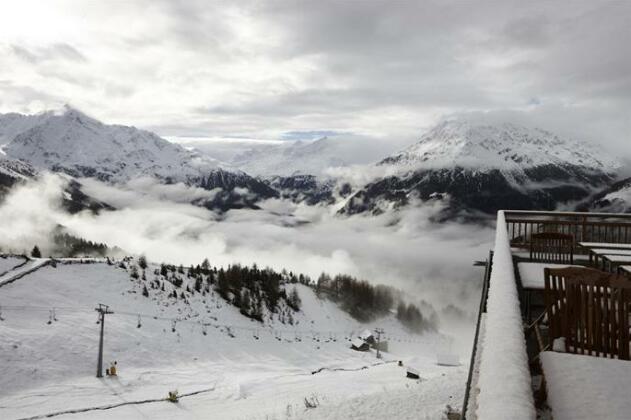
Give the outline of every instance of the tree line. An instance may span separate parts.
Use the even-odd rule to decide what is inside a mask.
[[[290,292],[284,285],[299,283],[308,284],[312,281],[307,277],[301,275],[297,276],[284,270],[279,272],[269,268],[260,269],[256,264],[249,266],[238,264],[232,264],[225,268],[212,266],[206,258],[201,264],[186,267],[163,263],[155,271],[155,275],[163,278],[171,283],[174,287],[172,297],[186,299],[188,294],[197,293],[204,295],[212,290],[229,303],[238,308],[243,315],[259,321],[263,321],[265,309],[273,314],[283,310],[283,301],[287,307],[294,311],[300,311],[302,303],[298,293],[294,287]],[[144,275],[147,264],[145,257],[139,257],[138,266]],[[281,319],[287,318],[288,322],[293,323],[293,317],[286,311],[281,314]],[[132,267],[131,276],[137,279],[140,275],[138,268]],[[156,285],[164,290],[163,283]]]
[[[339,274],[333,277],[323,272],[315,282],[308,276],[285,270],[277,271],[271,268],[260,268],[255,264],[251,265],[233,264],[225,268],[211,265],[207,258],[200,264],[187,267],[163,263],[153,272],[158,279],[149,284],[150,288],[165,290],[163,279],[173,285],[169,295],[174,298],[187,300],[190,295],[197,293],[204,295],[213,290],[228,303],[238,308],[243,315],[262,322],[266,310],[271,313],[277,313],[293,325],[293,317],[288,309],[300,311],[302,303],[296,288],[287,287],[292,284],[302,284],[312,288],[320,298],[327,298],[337,303],[340,308],[361,322],[368,322],[384,316],[393,313],[400,322],[411,330],[418,333],[433,328],[433,320],[425,318],[420,310],[416,305],[404,302],[402,293],[390,286],[374,285],[349,275]],[[146,280],[145,271],[148,266],[145,256],[140,256],[137,265],[130,265],[132,278]],[[141,294],[149,296],[146,284]],[[120,266],[126,269],[125,261],[121,261]]]

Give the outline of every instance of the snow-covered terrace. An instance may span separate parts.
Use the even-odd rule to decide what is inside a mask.
[[[539,360],[546,379],[547,397],[546,410],[553,409],[551,414],[555,419],[598,418],[628,418],[625,413],[631,412],[631,401],[622,395],[631,387],[631,362],[592,356],[537,350],[533,358],[532,333],[527,343],[523,327],[534,324],[526,323],[530,301],[524,301],[524,275],[515,265],[516,261],[523,260],[532,234],[545,231],[561,232],[572,236],[575,242],[572,246],[580,255],[573,260],[575,264],[593,266],[588,254],[599,246],[621,249],[631,242],[631,215],[588,213],[499,211],[494,249],[487,262],[486,272],[469,379],[463,412],[463,419],[535,419],[541,409],[539,402],[536,409],[533,393],[534,377],[532,360]],[[542,268],[545,264],[530,262],[536,268]]]

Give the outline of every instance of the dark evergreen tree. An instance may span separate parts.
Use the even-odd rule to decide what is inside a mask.
[[[299,311],[302,303],[299,295],[296,288],[294,287],[291,292],[287,300],[288,305],[295,311]]]
[[[251,310],[251,303],[250,294],[248,290],[244,289],[241,295],[241,299],[240,312],[246,316],[250,316]]]
[[[35,245],[32,250],[31,252],[31,256],[34,258],[40,258],[42,257],[41,252],[37,245]]]
[[[138,260],[138,264],[141,269],[145,270],[147,267],[147,261],[145,256],[143,255],[141,255]]]
[[[205,258],[202,263],[201,266],[202,271],[204,274],[208,274],[210,270],[210,264],[208,259],[206,258]]]

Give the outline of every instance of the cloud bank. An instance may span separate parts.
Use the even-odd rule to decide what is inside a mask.
[[[427,218],[440,209],[438,204],[420,205],[375,217],[367,216],[340,217],[335,215],[332,208],[304,206],[281,200],[270,200],[263,203],[262,210],[232,210],[221,218],[212,212],[184,202],[200,192],[182,185],[160,186],[145,180],[123,187],[115,187],[87,180],[85,190],[95,197],[119,206],[116,211],[103,211],[97,215],[87,212],[70,215],[60,209],[63,181],[58,175],[46,175],[38,182],[30,182],[14,189],[0,206],[0,216],[4,220],[0,246],[5,250],[24,251],[37,244],[47,253],[47,236],[55,226],[62,225],[79,237],[121,248],[132,254],[144,254],[152,261],[189,265],[197,264],[207,257],[214,264],[225,266],[234,263],[255,264],[307,274],[316,279],[321,272],[350,274],[377,284],[387,284],[404,290],[417,301],[424,300],[432,303],[437,311],[450,304],[472,312],[479,297],[480,275],[471,266],[474,260],[484,258],[490,246],[493,231],[488,227],[459,225],[455,223],[433,224]],[[144,194],[134,191],[140,184]]]

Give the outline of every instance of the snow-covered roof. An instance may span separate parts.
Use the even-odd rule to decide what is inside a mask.
[[[366,340],[373,336],[373,333],[369,330],[367,329],[360,333],[359,337],[364,340]]]
[[[365,341],[360,338],[356,338],[352,340],[351,343],[353,347],[359,348],[362,346],[366,344]]]
[[[506,419],[510,412],[510,419],[535,419],[536,414],[531,387],[531,378],[528,366],[528,361],[519,300],[504,212],[500,210],[498,214],[493,264],[488,293],[485,335],[480,345],[481,357],[478,384],[479,394],[477,398],[478,405],[476,412],[477,418],[487,420]]]

